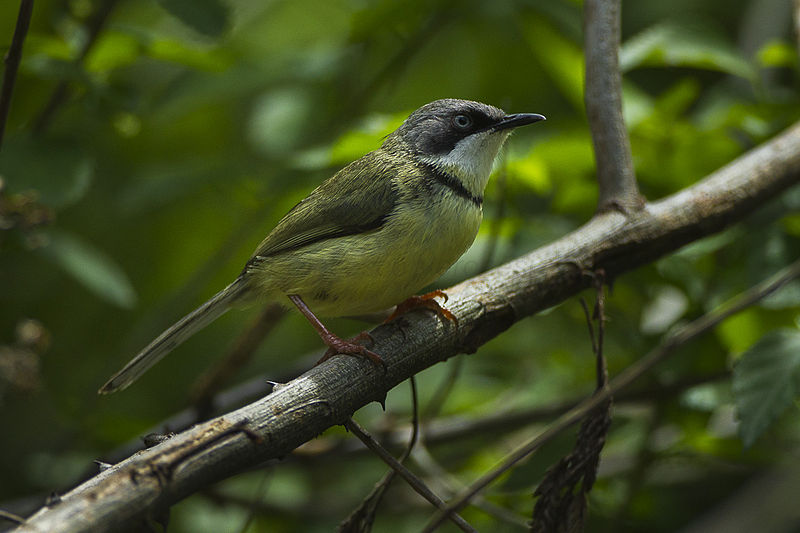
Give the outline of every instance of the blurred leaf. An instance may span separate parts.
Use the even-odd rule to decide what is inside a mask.
[[[800,237],[800,214],[794,214],[785,216],[781,220],[781,224],[784,230],[789,234],[796,237]]]
[[[132,285],[127,276],[119,265],[111,258],[91,244],[74,235],[64,232],[54,231],[49,234],[49,244],[40,250],[49,258],[61,267],[74,278],[88,289],[107,301],[120,307],[129,308],[136,303],[136,295]]]
[[[548,167],[539,155],[538,150],[534,149],[528,152],[523,158],[507,158],[506,167],[508,172],[516,182],[522,182],[538,194],[543,195],[548,194],[552,188],[552,182]]]
[[[62,208],[78,202],[88,192],[94,173],[94,161],[79,147],[60,142],[26,137],[8,137],[0,155],[0,173],[5,179],[11,192],[19,192],[34,190],[38,192],[41,202],[53,208]]]
[[[654,106],[653,98],[648,94],[629,81],[623,79],[623,111],[625,124],[629,128],[633,128],[652,113]]]
[[[697,25],[690,27],[684,22],[679,23],[670,21],[657,24],[645,30],[623,43],[620,52],[620,66],[623,71],[629,71],[639,67],[688,67],[719,71],[749,79],[755,78],[755,69],[737,51],[732,44],[719,37],[713,29],[706,26]]]
[[[88,85],[90,81],[86,72],[79,64],[72,60],[68,59],[62,59],[55,56],[41,55],[29,57],[22,65],[25,71],[43,80],[69,81],[84,85]]]
[[[795,46],[785,42],[773,40],[767,43],[758,50],[757,55],[759,64],[765,67],[779,67],[796,68],[798,61],[798,53]]]
[[[736,354],[741,354],[764,334],[764,328],[759,316],[761,316],[756,308],[750,308],[733,316],[725,321],[716,328],[715,332],[729,352]]]
[[[700,129],[688,114],[696,103],[702,89],[698,79],[684,78],[671,86],[655,99],[653,111],[631,130],[631,142],[635,166],[646,195],[662,195],[690,185],[742,152],[742,147],[723,126],[710,130]],[[697,146],[703,146],[703,158],[697,157]]]
[[[155,59],[172,62],[188,66],[195,69],[215,72],[223,70],[231,64],[231,57],[221,50],[196,49],[174,39],[158,37],[151,40],[147,47],[147,53]]]
[[[167,11],[189,27],[200,33],[212,37],[219,37],[225,29],[228,23],[229,11],[227,6],[219,0],[158,0],[159,4]]]
[[[286,87],[270,91],[260,96],[253,107],[248,126],[248,139],[255,148],[265,154],[277,157],[285,156],[302,145],[304,134],[313,123],[314,119],[312,112],[312,96],[310,92],[296,87]]]
[[[654,334],[666,332],[680,317],[682,317],[688,308],[688,299],[683,291],[673,286],[666,285],[656,289],[655,296],[642,310],[640,322],[640,330],[645,334]]]
[[[408,114],[404,112],[394,115],[372,114],[362,121],[359,126],[350,130],[338,138],[331,148],[330,157],[330,163],[337,164],[346,164],[379,147],[384,137],[398,127]]]
[[[550,76],[553,83],[557,84],[564,96],[568,98],[576,110],[583,112],[583,93],[584,63],[582,49],[576,42],[568,39],[541,20],[538,24],[526,24],[522,29],[528,42],[530,51]]]
[[[59,36],[48,35],[36,32],[32,32],[27,35],[24,45],[24,49],[23,64],[32,57],[41,55],[55,59],[70,61],[73,57],[73,52],[67,42]]]
[[[733,372],[733,392],[740,424],[739,433],[745,447],[750,447],[769,426],[790,405],[797,394],[800,383],[800,330],[783,329],[768,333],[747,351],[736,365]]]
[[[85,67],[88,71],[102,73],[134,63],[140,57],[140,45],[136,38],[126,33],[111,31],[105,31],[98,39],[96,43],[91,49],[85,61]]]

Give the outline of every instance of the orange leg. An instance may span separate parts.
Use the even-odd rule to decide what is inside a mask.
[[[454,314],[437,302],[434,297],[443,297],[445,304],[448,299],[447,295],[441,290],[437,289],[423,295],[411,297],[397,305],[395,310],[383,323],[387,323],[411,310],[422,308],[427,309],[432,311],[442,318],[446,319],[454,323],[458,327],[458,321]]]
[[[344,354],[365,357],[376,363],[385,367],[385,363],[378,354],[355,342],[361,340],[372,340],[371,336],[367,333],[363,332],[349,340],[344,340],[329,331],[313,313],[308,307],[299,295],[291,294],[289,298],[312,325],[328,349],[320,360],[316,364],[320,364],[336,354]]]

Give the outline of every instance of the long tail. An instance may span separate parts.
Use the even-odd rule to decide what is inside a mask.
[[[106,394],[125,389],[150,368],[170,352],[190,337],[226,312],[231,306],[242,294],[245,288],[242,278],[238,279],[219,292],[199,307],[181,319],[161,334],[140,352],[118,372],[111,377],[99,390],[98,394]]]

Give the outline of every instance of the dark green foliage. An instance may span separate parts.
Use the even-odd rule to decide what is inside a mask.
[[[800,329],[783,329],[766,334],[753,346],[744,353],[734,368],[732,389],[740,422],[739,431],[745,447],[751,446],[761,435],[786,409],[800,394]]]
[[[226,352],[258,310],[231,312],[181,347],[134,386],[118,395],[97,398],[96,388],[157,333],[236,277],[262,238],[292,206],[343,165],[376,148],[411,110],[440,97],[477,99],[512,112],[542,112],[548,121],[513,135],[483,201],[485,220],[475,245],[435,286],[443,288],[562,236],[591,218],[597,199],[592,146],[584,112],[581,5],[573,0],[376,0],[233,0],[116,2],[84,59],[79,56],[103,0],[36,1],[0,158],[0,507],[24,514],[52,491],[63,491],[94,469],[92,459],[119,460],[122,446],[151,431],[164,432],[163,420],[186,406],[196,379]],[[589,532],[676,531],[728,502],[762,473],[795,459],[800,437],[798,394],[800,287],[797,282],[689,344],[615,400],[611,427],[587,506]],[[800,119],[800,75],[790,2],[745,0],[623,1],[621,62],[624,69],[624,110],[640,187],[650,201],[680,191]],[[420,435],[427,449],[407,462],[444,497],[488,470],[513,446],[546,427],[557,407],[592,393],[595,364],[581,306],[575,299],[518,324],[470,356],[431,368],[419,376],[420,410],[429,425]],[[735,226],[614,281],[606,303],[605,352],[612,377],[647,352],[673,329],[701,315],[797,259],[800,248],[800,190],[795,188]],[[371,455],[342,451],[354,438],[334,427],[282,465],[233,477],[205,494],[192,496],[171,509],[168,531],[288,531],[332,531],[364,498],[387,468]],[[312,365],[322,346],[308,324],[291,312],[230,384],[254,379],[284,381]],[[485,492],[486,501],[525,523],[533,506],[531,496],[545,471],[573,448],[574,434],[560,437]],[[420,531],[433,510],[397,479],[376,511],[375,531]],[[389,393],[385,412],[374,403],[354,415],[369,430],[406,424],[411,403],[405,386]],[[469,506],[461,515],[481,531],[519,531],[496,514]],[[0,2],[0,52],[9,45],[19,2]],[[361,322],[334,320],[326,325],[344,336],[364,329]],[[68,82],[66,95],[50,114],[42,114],[60,82]],[[435,430],[478,421],[486,423],[447,438]],[[542,408],[523,420],[503,415]]]

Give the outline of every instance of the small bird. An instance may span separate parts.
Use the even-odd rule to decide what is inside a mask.
[[[495,159],[512,129],[546,119],[534,113],[508,114],[495,107],[474,101],[444,98],[425,105],[413,112],[378,148],[340,170],[292,208],[259,245],[239,276],[233,282],[161,334],[102,386],[98,393],[107,394],[127,387],[164,356],[235,305],[290,300],[305,315],[329,349],[328,355],[338,353],[364,356],[381,363],[380,356],[355,341],[369,336],[365,333],[347,341],[330,332],[316,316],[356,316],[381,311],[401,302],[442,275],[473,243],[481,223],[483,195]],[[444,308],[443,315],[453,317]]]

